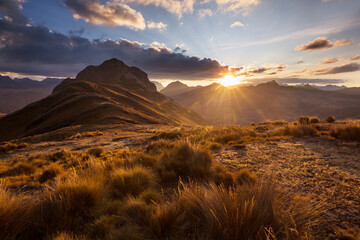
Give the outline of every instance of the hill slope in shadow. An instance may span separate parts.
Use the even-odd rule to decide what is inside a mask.
[[[207,124],[197,113],[187,109],[170,99],[156,91],[155,85],[149,81],[146,73],[137,68],[128,66],[119,60],[115,59],[111,59],[98,66],[89,66],[79,73],[75,79],[66,79],[56,87],[51,95],[20,110],[4,117],[0,119],[0,140],[6,140],[16,138],[47,132],[68,126],[88,124],[109,124],[113,123],[122,124],[158,124],[179,125],[179,124],[190,125]]]

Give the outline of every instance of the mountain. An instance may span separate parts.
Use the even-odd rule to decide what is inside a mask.
[[[350,88],[346,88],[335,91],[338,93],[349,95],[358,95],[359,97],[360,93],[360,87],[354,87]]]
[[[191,91],[195,89],[201,88],[201,86],[191,87],[190,87],[185,84],[180,82],[180,81],[176,81],[169,84],[163,89],[160,92],[165,95],[169,97],[172,97],[177,95],[182,94],[186,92]]]
[[[344,90],[332,91],[324,91],[311,87],[307,87],[303,88],[278,85],[274,80],[270,82],[261,84],[254,86],[236,86],[231,88],[227,88],[217,83],[180,94],[172,96],[173,99],[187,107],[199,113],[204,119],[213,124],[249,124],[253,122],[260,122],[268,120],[284,120],[291,121],[295,120],[302,115],[308,115],[317,116],[323,119],[332,114],[338,118],[360,118],[360,95],[353,95],[340,93]]]
[[[64,79],[52,78],[47,78],[41,81],[38,81],[27,78],[15,78],[13,79],[7,76],[4,76],[0,75],[0,88],[24,89],[29,88],[53,88],[60,83]]]
[[[181,124],[188,125],[206,124],[206,122],[197,114],[179,104],[156,91],[156,87],[148,78],[146,73],[135,67],[129,67],[119,60],[114,59],[103,62],[100,66],[91,66],[87,67],[77,75],[75,79],[66,79],[54,89],[51,95],[37,102],[33,103],[18,111],[7,115],[0,119],[0,140],[4,140],[22,137],[47,132],[68,126],[90,124],[160,124],[177,125]]]
[[[157,91],[162,91],[160,90],[164,89],[164,87],[160,82],[154,81],[150,81],[153,83],[154,83],[157,89]]]
[[[324,91],[335,91],[343,89],[346,89],[346,86],[329,85],[322,86],[316,85],[304,84],[306,85],[301,85],[297,87],[304,88],[313,88],[318,89]]]
[[[52,78],[48,78],[41,81],[37,81],[27,78],[17,78],[13,79],[7,76],[0,76],[0,112],[6,113],[10,113],[20,109],[27,105],[31,103],[39,100],[51,94],[54,87],[60,83],[63,79]]]

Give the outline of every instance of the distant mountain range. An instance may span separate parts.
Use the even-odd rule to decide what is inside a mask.
[[[75,79],[65,79],[62,83],[55,87],[51,95],[37,102],[31,104],[20,110],[0,118],[0,140],[5,140],[43,133],[68,126],[88,124],[139,124],[198,125],[207,123],[201,116],[177,103],[171,99],[163,95],[156,90],[156,86],[149,80],[146,73],[135,67],[130,67],[126,65],[121,61],[116,59],[111,59],[103,63],[99,66],[88,66],[77,75]]]
[[[28,78],[17,78],[13,79],[7,76],[0,76],[0,112],[5,113],[10,113],[22,108],[26,105],[41,99],[51,94],[53,88],[59,84],[63,79],[51,78],[47,78],[42,81],[38,81],[32,80]]]
[[[209,86],[193,88],[181,83],[170,84],[160,92],[171,97],[178,102],[200,114],[206,120],[212,124],[247,124],[269,120],[285,120],[290,121],[295,120],[302,115],[310,115],[325,118],[329,115],[333,115],[339,118],[360,118],[360,88],[345,88],[341,87],[338,89],[332,86],[320,88],[311,85],[299,86],[282,86],[273,81],[261,84],[254,86],[235,86],[226,88],[219,84],[215,83]]]
[[[164,89],[164,87],[160,82],[154,81],[150,81],[155,84],[157,91],[162,91],[160,90]]]

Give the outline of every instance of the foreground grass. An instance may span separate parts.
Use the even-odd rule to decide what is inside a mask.
[[[316,223],[318,211],[306,201],[286,194],[270,184],[261,183],[253,173],[245,169],[238,172],[230,172],[214,161],[208,147],[207,143],[227,144],[232,141],[237,143],[249,140],[249,133],[251,138],[258,137],[250,131],[238,129],[226,133],[227,138],[210,137],[216,128],[199,134],[194,134],[186,140],[167,140],[163,138],[166,134],[150,143],[145,151],[128,149],[116,151],[106,151],[101,148],[93,148],[86,152],[75,152],[64,150],[47,154],[41,154],[2,163],[0,194],[0,239],[307,239],[311,225]],[[220,145],[212,144],[212,150],[218,150]],[[193,144],[197,141],[205,141],[204,144]],[[210,138],[209,142],[204,140]]]

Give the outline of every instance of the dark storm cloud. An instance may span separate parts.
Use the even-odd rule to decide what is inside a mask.
[[[17,23],[23,23],[21,24],[27,23],[28,19],[28,18],[24,16],[21,12],[22,8],[22,0],[0,0],[0,13],[9,18],[9,20],[10,20]]]
[[[351,40],[346,40],[344,39],[335,41],[334,43],[329,40],[325,37],[320,37],[306,44],[301,45],[296,47],[295,50],[298,51],[310,51],[327,49],[336,47],[340,46],[353,44],[353,41]]]
[[[195,79],[218,78],[223,76],[229,70],[228,66],[221,65],[217,60],[207,58],[201,59],[194,56],[187,56],[182,53],[173,52],[167,48],[161,45],[151,46],[136,42],[132,42],[122,39],[117,41],[111,40],[102,41],[98,40],[91,41],[85,38],[78,36],[68,36],[51,31],[47,28],[42,26],[28,26],[0,19],[0,71],[7,72],[42,75],[63,76],[73,76],[85,66],[90,65],[99,64],[103,61],[115,57],[122,60],[129,65],[136,66],[149,73],[150,77],[166,79],[174,78],[191,80]]]
[[[360,69],[360,64],[356,63],[349,63],[341,66],[326,68],[318,68],[314,69],[309,73],[313,74],[318,75],[335,74],[359,71]]]

